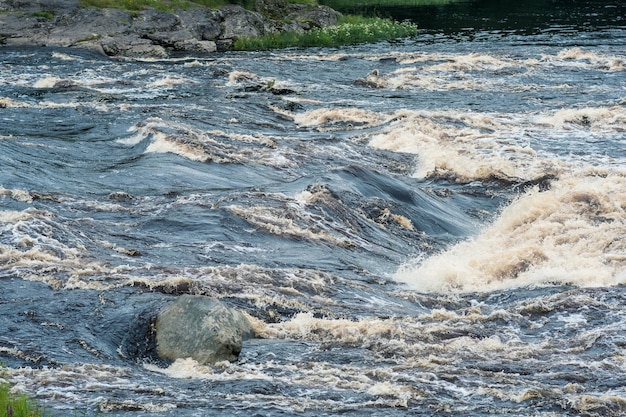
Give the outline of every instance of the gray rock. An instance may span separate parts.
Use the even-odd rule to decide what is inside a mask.
[[[288,5],[286,0],[256,0],[255,2],[254,9],[265,16],[276,19],[282,18],[286,16],[288,12]]]
[[[216,42],[205,40],[190,39],[178,42],[174,45],[174,49],[178,51],[195,52],[203,54],[217,52],[217,47]]]
[[[166,47],[173,47],[177,44],[188,40],[195,39],[194,34],[192,34],[190,30],[186,29],[176,30],[178,31],[164,32],[159,32],[148,34],[145,37],[160,45]]]
[[[126,32],[131,28],[131,16],[128,12],[117,9],[90,9],[81,9],[77,13],[63,17],[61,22],[55,25],[49,32],[47,36],[48,44],[58,46],[73,46],[82,41],[88,39],[101,37],[104,35],[113,35]]]
[[[219,300],[203,296],[182,295],[159,314],[156,324],[156,330],[157,350],[160,357],[172,360],[191,357],[202,364],[209,364],[225,360],[233,361],[237,359],[242,348],[243,340],[253,337],[253,333],[250,323],[242,313],[226,306]]]
[[[265,34],[264,18],[260,13],[249,11],[240,6],[234,5],[230,5],[221,9],[223,17],[222,28],[220,39],[236,39],[240,37],[258,37]]]
[[[177,15],[157,10],[147,10],[138,12],[133,22],[132,31],[141,35],[152,33],[165,32],[171,32],[177,30],[181,22]]]
[[[20,45],[21,44],[41,45],[41,38],[44,37],[47,31],[41,18],[30,16],[26,16],[18,18],[11,13],[0,13],[0,36],[4,41],[3,43]]]
[[[105,54],[111,56],[120,56],[138,58],[155,57],[160,58],[164,58],[168,56],[166,49],[159,45],[155,45],[148,39],[142,39],[132,35],[118,35],[120,36],[106,37],[100,41],[100,46]]]
[[[327,6],[322,6],[312,7],[301,4],[291,4],[289,8],[289,12],[287,15],[287,20],[298,22],[306,22],[312,27],[325,27],[332,26],[337,24],[340,13]]]
[[[181,21],[181,26],[185,27],[194,32],[198,40],[214,40],[218,38],[221,32],[220,22],[223,18],[220,12],[201,8],[199,9],[193,9],[181,10],[177,12],[177,15]]]
[[[58,15],[62,15],[78,9],[80,5],[78,0],[6,0],[5,3],[11,9],[21,10],[31,12],[44,11],[53,13]]]

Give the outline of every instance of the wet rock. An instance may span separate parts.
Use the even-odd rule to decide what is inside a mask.
[[[248,319],[239,311],[229,308],[220,301],[213,298],[202,296],[182,295],[160,313],[156,322],[156,330],[157,350],[160,358],[172,360],[190,357],[202,364],[208,364],[226,360],[233,361],[237,359],[242,348],[243,340],[253,337],[253,331]]]
[[[289,12],[286,18],[289,20],[308,23],[312,27],[323,27],[332,26],[337,24],[340,13],[327,6],[319,6],[313,7],[302,4],[291,4],[289,7]]]

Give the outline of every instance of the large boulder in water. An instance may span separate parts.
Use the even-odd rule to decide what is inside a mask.
[[[243,340],[253,337],[253,332],[250,322],[241,312],[228,307],[218,300],[210,297],[202,296],[182,295],[159,314],[156,324],[157,353],[164,359],[192,358],[202,364],[209,364],[225,360],[233,361],[237,359],[242,347]]]

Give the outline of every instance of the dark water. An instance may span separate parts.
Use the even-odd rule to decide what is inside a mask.
[[[620,416],[626,414],[626,170],[626,35],[621,4],[602,2],[550,2],[540,8],[510,5],[513,14],[501,17],[505,2],[474,2],[453,7],[423,9],[453,23],[420,22],[421,34],[410,40],[336,49],[291,50],[137,62],[113,60],[78,50],[0,48],[0,359],[11,382],[49,408],[53,415],[223,415]],[[250,314],[259,337],[245,343],[239,362],[202,366],[192,360],[159,361],[146,323],[160,309],[182,293],[211,295]],[[537,25],[511,24],[526,12]]]
[[[626,26],[626,6],[625,2],[601,0],[597,1],[563,0],[528,0],[523,2],[506,0],[463,0],[444,5],[415,7],[398,7],[378,9],[377,13],[400,20],[411,20],[418,24],[421,29],[454,36],[476,32],[487,31],[493,32],[497,35],[504,33],[536,34],[542,32],[596,32],[600,29]]]

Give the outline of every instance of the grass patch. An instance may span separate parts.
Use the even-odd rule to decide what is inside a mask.
[[[54,18],[54,14],[50,12],[42,11],[36,11],[38,12],[33,12],[31,15],[35,17],[41,17],[46,19],[51,20]]]
[[[331,47],[364,43],[371,43],[383,40],[391,40],[415,35],[417,31],[417,26],[407,22],[399,23],[392,20],[375,17],[351,16],[343,16],[337,26],[313,29],[304,33],[288,32],[279,32],[256,38],[240,38],[235,41],[234,49],[242,51],[278,49],[290,47]]]
[[[9,384],[5,382],[0,382],[0,417],[42,417],[48,415],[32,400],[24,394],[17,395],[11,393]]]

